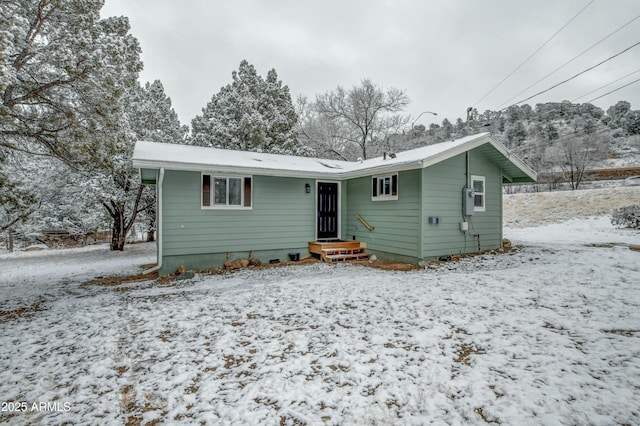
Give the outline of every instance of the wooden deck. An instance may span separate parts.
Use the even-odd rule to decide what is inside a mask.
[[[367,260],[370,258],[370,254],[366,253],[366,246],[358,241],[343,241],[321,242],[315,241],[313,242],[309,242],[309,252],[320,257],[325,263],[343,262],[363,260]]]

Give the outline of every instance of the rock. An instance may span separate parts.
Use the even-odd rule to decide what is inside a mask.
[[[191,271],[180,274],[176,278],[176,280],[185,280],[193,278],[195,276],[194,272],[189,272]]]

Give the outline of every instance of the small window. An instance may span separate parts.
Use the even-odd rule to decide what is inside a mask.
[[[472,176],[472,185],[474,193],[474,211],[482,212],[485,211],[486,200],[485,199],[485,176]]]
[[[392,174],[394,175],[372,177],[372,198],[374,201],[383,200],[398,200],[398,174]]]
[[[207,208],[251,208],[252,186],[252,177],[241,177],[219,176],[207,174],[202,174],[202,207]]]

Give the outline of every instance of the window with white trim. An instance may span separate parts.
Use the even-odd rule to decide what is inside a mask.
[[[479,212],[484,212],[486,203],[485,194],[485,176],[472,176],[472,186],[474,193],[474,211]]]
[[[250,209],[252,205],[252,178],[249,176],[222,176],[210,174],[202,174],[201,196],[201,204],[202,208],[215,208],[222,209],[226,208],[233,209]]]
[[[391,174],[393,175],[379,176],[372,177],[372,201],[393,200],[398,200],[398,174]]]

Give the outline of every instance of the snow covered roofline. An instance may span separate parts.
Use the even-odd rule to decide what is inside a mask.
[[[483,154],[500,166],[506,179],[513,182],[528,182],[537,180],[535,172],[489,133],[482,133],[398,153],[392,158],[379,157],[358,162],[322,159],[294,156],[241,151],[185,145],[140,141],[136,143],[133,155],[133,166],[140,169],[201,171],[273,176],[314,178],[319,179],[327,178],[340,180],[377,174],[424,168],[479,147]]]

